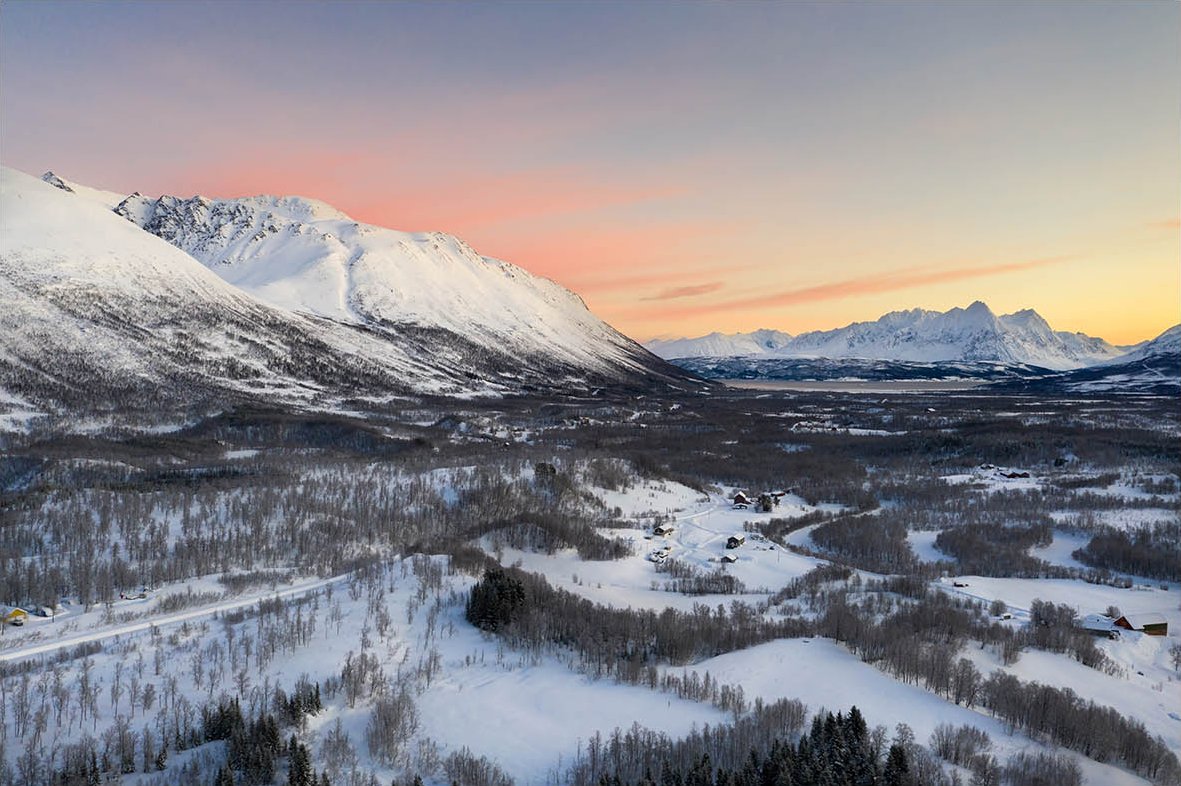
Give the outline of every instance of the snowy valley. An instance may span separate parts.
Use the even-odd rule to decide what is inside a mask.
[[[891,786],[1181,784],[1181,421],[1172,390],[1181,383],[1177,329],[1133,349],[1051,329],[1033,311],[998,317],[981,303],[943,314],[910,310],[837,331],[792,337],[774,331],[648,346],[685,367],[669,365],[595,317],[575,294],[440,233],[406,233],[360,224],[319,201],[284,196],[229,199],[124,196],[3,169],[0,188],[0,786],[118,783],[134,786],[618,785],[887,784]],[[756,390],[724,386],[695,376],[734,379],[978,380],[983,389]]]
[[[829,723],[850,724],[863,765],[899,783],[1176,783],[1181,776],[1181,645],[1177,412],[1163,400],[1058,402],[990,395],[812,395],[733,391],[676,398],[497,399],[406,411],[400,426],[359,417],[228,413],[165,434],[10,435],[0,471],[6,497],[1,592],[30,614],[0,636],[5,731],[0,783],[82,782],[94,775],[126,784],[319,783],[595,784],[603,778],[685,777],[703,765],[732,774],[786,767],[820,767]],[[1117,618],[1165,622],[1166,636],[1112,626]],[[811,740],[789,763],[768,764],[773,745],[794,745]],[[1109,631],[1094,636],[1083,621],[1107,614]]]

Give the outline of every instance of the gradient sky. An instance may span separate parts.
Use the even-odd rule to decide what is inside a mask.
[[[72,180],[116,191],[221,196],[288,192],[323,199],[360,220],[406,230],[442,230],[577,290],[598,314],[637,339],[772,327],[793,332],[839,326],[905,307],[946,308],[982,299],[1000,313],[1033,306],[1058,329],[1081,330],[1122,344],[1149,338],[1181,320],[1181,7],[1174,2],[887,3],[493,2],[489,3],[47,2],[7,0],[0,5],[0,160],[37,175],[49,168]]]

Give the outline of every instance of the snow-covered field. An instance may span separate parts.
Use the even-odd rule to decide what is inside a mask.
[[[450,571],[447,556],[390,558],[377,574],[297,577],[232,593],[215,575],[154,588],[145,596],[83,610],[68,602],[54,620],[32,617],[24,627],[6,627],[0,641],[0,662],[9,694],[20,685],[22,664],[32,663],[29,691],[51,696],[53,682],[76,686],[88,672],[100,721],[84,716],[77,702],[47,715],[41,739],[57,750],[125,714],[137,729],[165,708],[194,711],[226,694],[258,702],[276,686],[289,690],[303,674],[323,685],[339,685],[347,663],[370,657],[381,676],[351,700],[339,686],[325,692],[326,711],[311,718],[301,736],[323,762],[337,727],[347,736],[349,756],[333,764],[340,772],[373,772],[385,782],[418,771],[431,783],[447,783],[440,761],[457,752],[484,759],[521,784],[554,784],[592,736],[639,724],[676,737],[733,719],[717,707],[641,686],[588,677],[562,648],[523,652],[467,623],[463,607],[474,578]],[[472,542],[504,564],[542,575],[552,586],[614,609],[681,610],[729,608],[738,600],[749,613],[781,617],[790,603],[767,609],[768,596],[828,561],[800,552],[814,548],[809,524],[773,544],[757,528],[773,518],[792,520],[819,512],[878,521],[892,505],[857,512],[837,503],[813,504],[787,493],[771,512],[734,506],[732,486],[701,491],[673,482],[633,478],[626,491],[584,486],[595,500],[586,504],[603,517],[597,534],[624,542],[630,553],[615,560],[587,561],[573,547],[546,553],[508,546],[496,529]],[[1098,643],[1115,667],[1105,672],[1083,666],[1064,654],[1028,649],[1007,666],[993,650],[971,646],[953,655],[968,658],[985,677],[999,669],[1028,681],[1064,688],[1119,710],[1181,753],[1181,686],[1169,652],[1181,628],[1181,585],[1138,582],[1130,590],[1073,579],[1003,578],[969,575],[938,578],[933,587],[986,603],[1004,601],[1016,627],[1027,624],[1034,599],[1070,605],[1081,616],[1116,606],[1125,614],[1160,613],[1170,623],[1168,638],[1132,634]],[[871,725],[907,724],[924,745],[938,724],[971,725],[988,733],[999,761],[1019,752],[1052,750],[1022,732],[1011,732],[983,709],[959,706],[915,684],[903,683],[828,638],[779,639],[681,666],[662,666],[665,674],[706,674],[721,684],[742,688],[747,699],[799,698],[813,712],[858,706]],[[383,482],[371,469],[355,468],[351,476],[397,494],[400,483],[420,486],[422,504],[459,508],[482,466],[435,468]],[[370,752],[365,736],[379,694],[398,690],[412,694],[417,722],[391,765]],[[980,487],[962,491],[984,497],[1045,487],[1045,477],[1006,477],[1017,469],[983,467],[943,479]],[[660,565],[673,562],[700,576],[720,571],[744,585],[738,593],[684,594],[668,590],[671,577]],[[1147,783],[1127,771],[1071,752],[1089,785]],[[1051,543],[1031,553],[1054,565],[1079,568],[1071,556],[1088,538],[1057,530]],[[935,530],[910,530],[906,540],[920,561],[949,561],[935,546]],[[497,470],[505,481],[535,484],[541,465],[524,462]],[[254,465],[267,459],[264,451],[227,447],[218,451],[223,460]],[[180,514],[173,509],[158,522],[171,540],[183,536]],[[160,699],[154,710],[144,706],[142,695],[148,684]],[[166,597],[192,592],[191,602],[169,605]],[[561,470],[581,479],[584,470],[573,462]],[[141,773],[123,782],[160,783]],[[199,754],[175,752],[177,762]],[[119,468],[104,458],[93,465]]]
[[[257,618],[228,623],[226,613],[257,609],[259,602],[279,598],[302,598],[299,608],[315,631],[305,644],[287,642],[260,673],[251,668],[246,685],[274,684],[290,689],[301,673],[320,679],[338,672],[347,657],[365,651],[377,657],[386,675],[412,674],[421,724],[416,739],[407,747],[431,743],[442,757],[466,747],[477,756],[487,756],[521,784],[546,783],[592,734],[636,723],[682,735],[696,726],[723,722],[726,716],[716,708],[643,688],[592,680],[551,657],[528,657],[508,649],[464,621],[461,594],[471,579],[447,575],[441,585],[428,590],[415,572],[424,558],[392,563],[384,581],[350,593],[349,578],[298,581],[287,587],[255,592],[142,621],[112,623],[104,609],[59,617],[55,621],[34,618],[22,628],[6,628],[0,661],[14,662],[47,657],[84,643],[101,644],[103,650],[91,655],[93,677],[100,688],[99,712],[105,717],[115,714],[110,692],[119,667],[124,691],[122,710],[128,713],[130,678],[163,692],[170,678],[177,678],[179,694],[197,705],[235,688],[235,673],[222,662],[239,659],[242,642],[255,634],[261,647],[265,622]],[[358,767],[381,772],[383,768],[366,753],[365,732],[370,712],[366,703],[351,707],[338,695],[326,712],[310,720],[311,739],[322,739],[338,717],[356,750]],[[48,732],[57,745],[81,737],[88,727],[73,726]],[[375,596],[391,616],[384,636],[370,611]],[[82,662],[76,659],[63,662],[66,681],[78,679]],[[117,604],[116,609],[151,608],[150,600]],[[437,660],[436,675],[414,674],[433,658]],[[151,672],[158,652],[166,659],[163,673]],[[358,646],[364,637],[371,641],[366,649]],[[386,767],[386,778],[397,773]]]
[[[1049,750],[1021,735],[1010,735],[999,721],[982,713],[953,704],[916,687],[896,681],[861,661],[835,642],[821,638],[782,640],[719,656],[696,664],[693,669],[728,684],[741,685],[748,696],[760,696],[767,700],[786,697],[798,698],[814,709],[826,707],[833,711],[855,705],[863,712],[871,724],[885,724],[891,729],[900,722],[910,726],[919,740],[927,740],[940,723],[975,726],[992,737],[994,752],[1006,755],[1022,751]],[[1094,762],[1074,753],[1090,784],[1143,784],[1147,781],[1123,771]]]

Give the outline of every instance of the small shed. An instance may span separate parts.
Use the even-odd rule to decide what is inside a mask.
[[[745,535],[734,535],[729,537],[726,543],[726,549],[735,549],[745,544]]]
[[[24,625],[28,618],[28,614],[25,610],[15,607],[14,608],[4,609],[2,620],[4,624],[8,624],[16,626]]]
[[[1166,619],[1160,613],[1142,613],[1121,616],[1112,623],[1116,626],[1129,630],[1142,632],[1147,635],[1168,636],[1168,627]]]

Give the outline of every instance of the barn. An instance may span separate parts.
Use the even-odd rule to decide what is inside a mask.
[[[1162,614],[1156,613],[1142,613],[1121,616],[1113,622],[1114,626],[1155,636],[1168,636],[1168,623]]]

